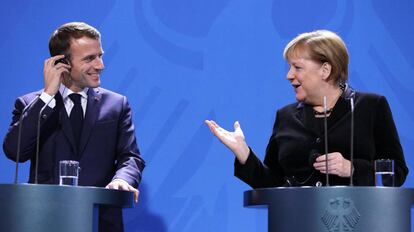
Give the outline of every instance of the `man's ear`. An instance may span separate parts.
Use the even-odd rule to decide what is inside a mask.
[[[326,80],[328,79],[331,74],[332,69],[332,65],[330,63],[326,62],[324,63],[323,63],[321,68],[322,70],[323,79]]]

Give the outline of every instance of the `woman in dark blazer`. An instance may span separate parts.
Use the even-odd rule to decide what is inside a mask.
[[[349,185],[351,173],[353,174],[353,184],[366,186],[375,185],[374,168],[374,159],[392,159],[395,163],[395,186],[401,186],[404,182],[408,172],[398,135],[388,103],[385,97],[375,94],[355,92],[347,83],[349,58],[345,44],[339,36],[332,32],[323,30],[300,34],[285,47],[284,56],[290,66],[287,79],[291,84],[296,94],[297,102],[286,106],[278,110],[272,133],[266,151],[264,162],[261,162],[247,144],[239,123],[235,121],[234,132],[227,131],[211,120],[206,120],[207,124],[216,137],[235,154],[235,175],[254,188],[285,186],[319,186],[326,185],[326,172],[329,171],[329,185]],[[351,127],[351,98],[354,104],[354,137],[353,162],[350,161]],[[325,156],[325,145],[324,130],[325,110],[327,118],[328,154]],[[325,163],[328,156],[328,164]]]

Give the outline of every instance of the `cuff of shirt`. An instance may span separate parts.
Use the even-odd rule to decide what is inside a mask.
[[[53,109],[54,108],[56,104],[56,99],[55,101],[54,96],[51,96],[45,92],[42,92],[39,98],[46,104],[49,103],[48,106]]]
[[[110,182],[116,181],[120,181],[125,183],[129,185],[129,183],[128,182],[124,180],[119,178],[116,178],[114,179]]]

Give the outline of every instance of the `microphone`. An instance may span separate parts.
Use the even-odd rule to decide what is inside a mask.
[[[325,95],[323,99],[324,105],[324,128],[325,146],[325,153],[326,163],[325,161],[326,167],[326,186],[329,186],[329,179],[328,162],[328,141],[327,124],[327,99]]]
[[[40,96],[41,95],[38,95],[22,110],[21,116],[19,119],[18,135],[17,140],[17,144],[16,159],[15,176],[14,180],[14,184],[18,184],[18,174],[19,164],[19,160],[21,149],[21,143],[22,127],[24,115],[28,110],[36,101]]]
[[[36,153],[35,157],[36,161],[35,170],[35,184],[38,184],[38,170],[39,156],[40,138],[40,123],[43,111],[45,110],[54,98],[54,95],[41,109],[39,112],[38,117],[37,128],[36,147]],[[65,86],[62,92],[62,96],[63,95],[66,89],[66,86]]]
[[[351,113],[351,124],[350,147],[350,163],[351,161],[350,170],[350,186],[353,186],[353,170],[354,148],[354,99],[352,95],[350,99]]]
[[[320,154],[317,149],[312,149],[309,154],[310,154],[309,157],[309,164],[313,169],[313,164],[315,163],[317,158],[323,154]]]
[[[41,109],[39,112],[38,116],[37,127],[36,147],[36,154],[35,158],[36,162],[35,169],[35,184],[38,184],[38,170],[39,156],[40,138],[40,122],[42,117],[42,113],[54,98],[53,96]]]
[[[316,158],[322,155],[322,154],[319,153],[317,149],[312,149],[309,153],[309,160],[308,158],[309,165],[312,169],[312,170],[311,174],[301,181],[296,179],[295,176],[288,177],[285,177],[285,179],[287,186],[292,187],[302,186],[308,182],[313,176],[315,172],[314,168],[313,167],[313,163],[317,162],[316,161]]]

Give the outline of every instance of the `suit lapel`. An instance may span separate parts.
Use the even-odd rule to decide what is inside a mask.
[[[340,124],[341,124],[341,122],[347,118],[351,111],[349,102],[346,98],[342,97],[340,97],[334,107],[334,109],[332,113],[328,119],[328,132],[332,130]]]
[[[86,112],[83,124],[83,127],[81,135],[79,151],[79,158],[84,150],[89,139],[91,132],[96,121],[98,116],[98,111],[101,98],[101,95],[98,88],[90,88],[88,91],[88,98],[87,103]]]
[[[314,121],[312,117],[313,117],[312,111],[308,111],[312,108],[305,104],[301,102],[297,104],[296,111],[294,114],[294,118],[303,128],[303,129],[312,134],[316,136],[318,136],[318,134],[314,129],[313,131],[314,126],[313,125]]]

